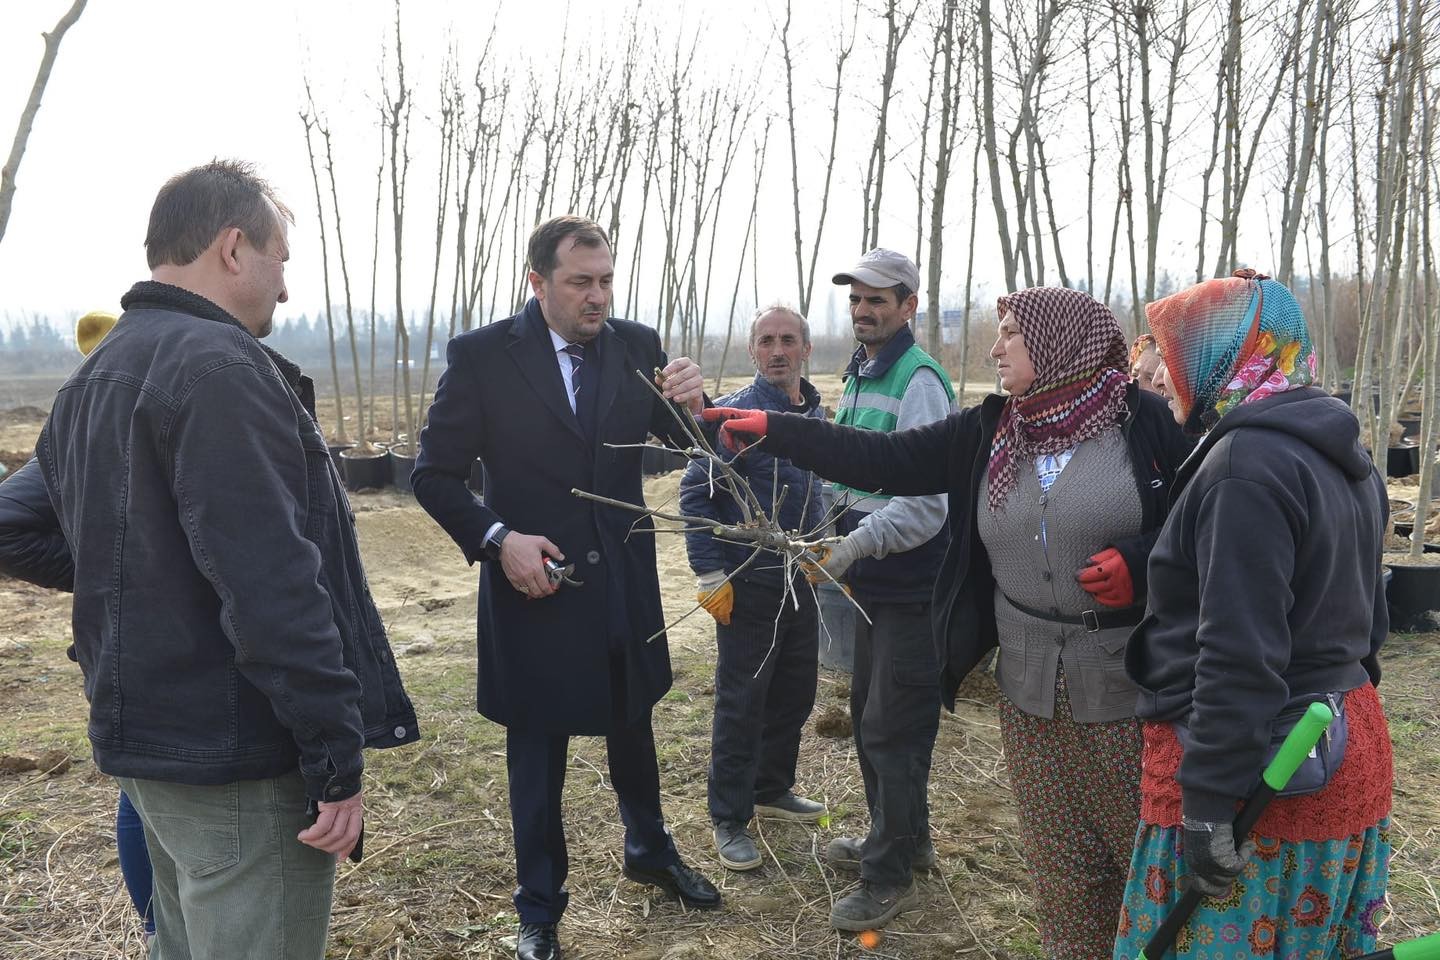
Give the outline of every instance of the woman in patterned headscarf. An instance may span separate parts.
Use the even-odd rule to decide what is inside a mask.
[[[1164,361],[1157,374],[1177,422],[1204,439],[1176,479],[1169,518],[1150,557],[1148,614],[1131,639],[1126,668],[1141,690],[1144,748],[1141,823],[1122,912],[1115,960],[1135,957],[1179,896],[1181,878],[1208,894],[1175,943],[1178,956],[1350,957],[1373,950],[1387,882],[1392,771],[1389,736],[1374,685],[1380,679],[1376,653],[1388,630],[1379,556],[1388,505],[1384,483],[1359,441],[1359,425],[1347,406],[1312,386],[1316,358],[1300,308],[1286,287],[1249,270],[1210,281],[1149,305],[1147,313]],[[1299,711],[1321,698],[1343,713],[1309,765],[1291,785],[1310,792],[1274,800],[1249,838],[1234,838],[1230,821]]]
[[[1109,958],[1138,817],[1141,740],[1134,714],[1136,690],[1124,673],[1123,648],[1144,607],[1146,559],[1165,514],[1169,484],[1190,448],[1157,396],[1141,392],[1129,375],[1126,339],[1110,310],[1081,291],[1035,287],[999,299],[1000,332],[991,353],[1003,392],[932,425],[892,434],[855,431],[804,418],[744,411],[706,411],[710,419],[732,419],[726,430],[767,435],[765,446],[830,480],[899,496],[948,492],[950,544],[935,582],[932,615],[945,703],[952,708],[959,682],[997,644],[1003,744],[1019,811],[1023,852],[1035,884],[1043,945],[1052,958]]]

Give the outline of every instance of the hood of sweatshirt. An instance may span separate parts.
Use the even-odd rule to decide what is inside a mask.
[[[1304,387],[1238,407],[1225,415],[1203,439],[1180,473],[1176,486],[1178,490],[1203,460],[1207,452],[1225,435],[1239,428],[1262,429],[1280,432],[1299,439],[1338,465],[1351,480],[1359,481],[1370,475],[1372,462],[1369,454],[1361,444],[1359,422],[1347,404],[1317,388]]]

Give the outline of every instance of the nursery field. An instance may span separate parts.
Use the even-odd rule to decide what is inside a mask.
[[[942,718],[930,794],[938,868],[920,878],[921,909],[903,916],[871,952],[828,929],[828,909],[851,881],[821,864],[828,839],[866,827],[861,781],[848,731],[846,674],[822,671],[816,710],[802,743],[799,789],[828,803],[832,816],[824,827],[761,821],[758,832],[767,864],[754,874],[728,874],[715,859],[705,806],[714,656],[712,621],[702,613],[684,620],[669,633],[676,683],[654,712],[666,812],[682,854],[720,884],[727,899],[718,913],[689,913],[620,877],[621,833],[600,739],[573,740],[565,802],[571,856],[570,907],[561,929],[568,956],[598,960],[858,956],[1003,960],[1041,956],[1026,874],[1017,849],[1015,816],[1001,755],[993,683],[983,674],[967,681],[957,713]],[[367,573],[421,721],[424,738],[412,746],[367,755],[367,857],[339,870],[329,957],[463,959],[514,955],[513,865],[504,768],[504,731],[474,713],[474,573],[442,531],[405,494],[381,492],[353,496]],[[79,671],[64,655],[70,636],[69,597],[0,578],[0,955],[10,960],[143,956],[141,933],[122,886],[114,845],[115,786],[90,760]],[[1385,653],[1383,693],[1396,753],[1393,880],[1384,936],[1390,942],[1440,928],[1440,632],[1392,635]],[[669,615],[680,616],[693,605],[693,585],[680,536],[660,534],[661,582]],[[0,456],[28,455],[49,397],[15,398],[20,409],[0,413]],[[645,496],[654,505],[674,496],[679,473],[648,479]],[[834,397],[838,381],[820,378],[827,397]]]

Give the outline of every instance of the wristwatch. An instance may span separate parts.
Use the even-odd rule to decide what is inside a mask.
[[[485,552],[490,559],[498,561],[501,555],[501,546],[504,540],[511,532],[510,528],[502,525],[495,530],[488,540],[484,548]]]

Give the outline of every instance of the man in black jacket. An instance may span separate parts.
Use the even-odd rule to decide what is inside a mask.
[[[361,748],[411,742],[419,733],[361,570],[353,525],[322,435],[297,390],[305,389],[299,369],[261,346],[277,303],[286,301],[287,211],[245,164],[217,161],[176,176],[161,189],[152,211],[145,245],[153,277],[125,294],[121,322],[61,388],[37,446],[38,463],[74,561],[74,643],[91,706],[89,733],[98,769],[115,776],[142,815],[154,864],[157,937],[167,957],[323,956],[336,859],[351,854],[362,835]]]
[[[477,710],[507,728],[507,766],[519,881],[514,898],[521,925],[517,953],[521,960],[552,960],[561,954],[556,927],[569,897],[563,886],[569,868],[560,806],[571,735],[606,735],[610,771],[625,826],[624,875],[660,887],[692,907],[717,908],[721,896],[709,882],[681,861],[663,821],[650,711],[672,684],[649,517],[573,496],[574,488],[637,505],[643,501],[640,446],[648,432],[689,445],[679,421],[704,406],[700,369],[685,357],[667,363],[656,331],[636,323],[607,318],[614,271],[608,237],[596,223],[576,217],[557,217],[536,227],[529,240],[530,283],[535,295],[518,315],[457,336],[450,342],[412,480],[415,497],[457,543],[469,563],[481,562],[477,611]],[[486,470],[483,503],[464,485],[478,457]],[[545,558],[573,567],[573,585],[547,577]],[[665,403],[643,380],[663,368]]]

